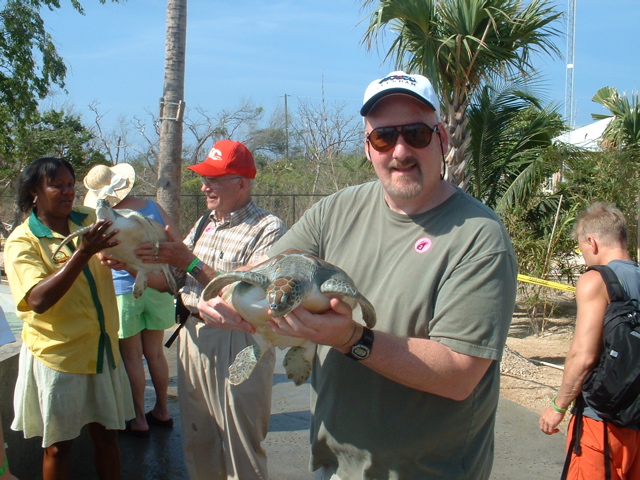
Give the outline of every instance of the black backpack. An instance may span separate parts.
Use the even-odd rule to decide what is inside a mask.
[[[640,313],[637,300],[629,299],[612,268],[604,265],[590,266],[587,270],[595,270],[600,273],[606,285],[610,301],[605,313],[602,338],[603,350],[597,366],[586,376],[582,386],[582,395],[577,398],[573,412],[575,416],[573,441],[569,448],[565,465],[567,471],[571,453],[581,454],[580,437],[583,411],[585,404],[593,408],[605,423],[609,422],[619,427],[640,429]],[[605,427],[605,463],[606,479],[610,478],[609,446],[607,432]]]
[[[603,350],[598,364],[585,378],[582,389],[585,402],[597,412],[600,417],[615,425],[622,427],[640,429],[640,314],[637,300],[629,299],[612,268],[606,266],[592,266],[587,270],[597,270],[602,276],[609,294],[610,302],[605,313],[603,332]]]

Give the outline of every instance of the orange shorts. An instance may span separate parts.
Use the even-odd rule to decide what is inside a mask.
[[[604,452],[604,422],[591,419],[583,416],[583,424],[580,442],[582,451],[580,456],[572,454],[567,480],[599,480],[605,478]],[[635,480],[640,479],[640,431],[617,427],[607,423],[608,435],[608,442],[610,447],[611,469],[611,480]],[[572,417],[568,429],[567,445],[570,445],[573,434],[573,425],[576,417]]]

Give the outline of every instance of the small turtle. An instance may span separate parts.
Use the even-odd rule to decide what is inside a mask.
[[[105,219],[112,222],[112,226],[104,233],[108,233],[116,229],[120,231],[112,238],[121,242],[115,246],[101,251],[106,255],[135,268],[138,272],[133,287],[133,294],[135,298],[139,298],[147,287],[147,273],[163,273],[166,277],[170,291],[175,294],[177,288],[174,277],[170,272],[167,264],[143,263],[134,253],[134,249],[141,243],[147,242],[151,243],[156,253],[159,247],[159,242],[169,240],[162,225],[156,221],[134,210],[124,209],[114,210],[107,199],[98,199],[96,207],[96,215],[98,220]],[[74,238],[85,234],[93,225],[78,230],[65,238],[53,253],[54,260],[62,247]]]
[[[248,346],[238,353],[233,363],[229,368],[231,384],[236,385],[247,379],[270,345],[284,349],[290,346],[283,363],[288,377],[297,385],[305,383],[311,373],[316,344],[304,339],[277,334],[266,324],[272,317],[266,313],[270,309],[274,316],[282,317],[300,305],[314,313],[322,313],[330,309],[330,297],[338,297],[354,308],[360,306],[362,319],[367,326],[373,327],[376,321],[375,310],[371,304],[357,289],[350,277],[338,267],[311,255],[291,250],[276,256],[248,271],[236,271],[221,275],[212,280],[202,292],[202,299],[206,301],[216,296],[226,286],[232,284],[221,297],[234,308],[242,317],[256,327],[255,337],[257,345]]]

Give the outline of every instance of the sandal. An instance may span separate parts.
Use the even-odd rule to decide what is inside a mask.
[[[153,411],[148,411],[145,415],[146,420],[149,425],[154,425],[169,428],[173,428],[173,422],[174,424],[172,417],[167,420],[161,420],[155,417],[153,413]]]
[[[124,430],[120,430],[121,433],[139,438],[149,438],[150,434],[149,430],[134,430],[131,426],[132,420],[129,420],[125,422],[125,428]]]

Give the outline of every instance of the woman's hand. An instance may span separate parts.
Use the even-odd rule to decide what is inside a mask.
[[[103,219],[96,222],[87,233],[85,233],[80,244],[78,249],[87,255],[91,256],[107,248],[113,247],[119,244],[120,242],[116,240],[112,240],[114,236],[118,233],[117,229],[107,232],[112,225],[112,222]]]
[[[104,265],[114,270],[123,270],[127,268],[127,264],[116,259],[103,254],[99,252],[98,257],[102,265]]]

